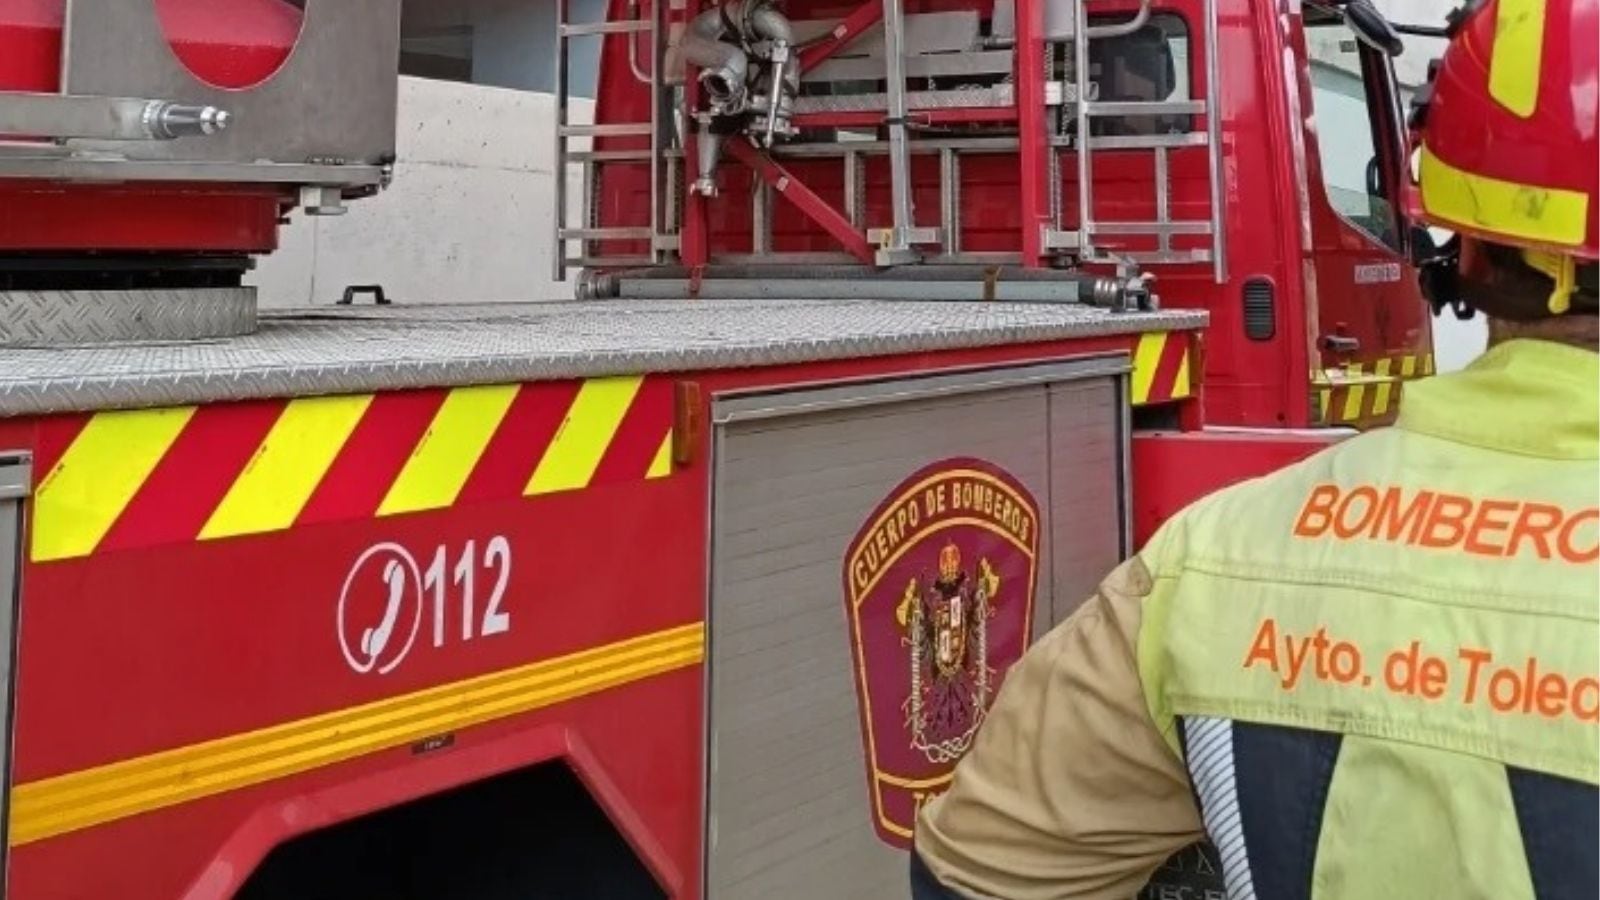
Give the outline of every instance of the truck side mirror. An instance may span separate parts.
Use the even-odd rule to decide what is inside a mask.
[[[1381,168],[1378,157],[1375,155],[1368,160],[1365,173],[1366,191],[1370,196],[1387,199],[1388,197],[1383,181]]]
[[[1360,41],[1392,58],[1400,55],[1404,48],[1402,40],[1398,33],[1382,14],[1367,0],[1351,0],[1344,7],[1345,19]]]

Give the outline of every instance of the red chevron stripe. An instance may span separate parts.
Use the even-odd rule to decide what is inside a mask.
[[[64,454],[90,420],[91,414],[68,414],[48,417],[39,423],[33,449],[33,477],[36,485],[42,481]]]
[[[521,497],[544,452],[552,442],[581,386],[579,381],[523,384],[462,490],[457,502],[476,502]]]
[[[245,402],[200,407],[105,536],[97,550],[101,551],[193,541],[286,406],[287,400]]]
[[[644,476],[672,425],[673,415],[673,389],[671,380],[664,378],[647,378],[632,403],[597,470],[592,483],[597,484],[639,480]]]
[[[1172,400],[1177,376],[1186,349],[1187,339],[1183,332],[1169,333],[1164,341],[1152,386],[1150,402]]]
[[[446,391],[430,389],[377,394],[297,519],[296,524],[304,524],[372,517],[379,505],[444,400]]]

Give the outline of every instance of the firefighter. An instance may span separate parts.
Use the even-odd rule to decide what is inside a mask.
[[[1343,442],[1292,468],[1209,496],[1174,518],[1076,613],[1035,645],[1013,669],[947,792],[924,807],[917,823],[910,874],[916,898],[1130,898],[1172,854],[1208,836],[1231,898],[1350,900],[1385,897],[1596,898],[1600,715],[1600,508],[1600,326],[1597,317],[1597,29],[1597,0],[1492,0],[1458,15],[1420,124],[1419,217],[1460,236],[1459,298],[1490,316],[1490,349],[1464,371],[1409,385],[1397,424]]]

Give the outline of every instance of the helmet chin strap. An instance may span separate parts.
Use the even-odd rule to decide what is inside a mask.
[[[1521,254],[1525,262],[1531,267],[1544,274],[1552,280],[1554,287],[1548,301],[1548,308],[1551,314],[1559,316],[1568,312],[1571,307],[1571,297],[1577,286],[1575,259],[1569,255],[1531,249],[1524,249]]]
[[[1459,321],[1471,320],[1475,314],[1475,309],[1460,298],[1461,285],[1459,271],[1461,238],[1453,234],[1443,245],[1424,255],[1420,253],[1414,261],[1419,273],[1419,283],[1423,296],[1429,303],[1435,316],[1448,307]]]

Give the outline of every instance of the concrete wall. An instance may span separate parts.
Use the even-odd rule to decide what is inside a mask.
[[[400,79],[398,153],[393,185],[379,196],[354,203],[344,217],[308,217],[297,210],[282,234],[283,250],[263,260],[252,278],[266,308],[332,303],[349,284],[380,284],[399,302],[548,300],[570,298],[571,287],[551,280],[554,186],[553,99],[550,95],[426,79]],[[592,102],[576,101],[573,121],[585,121],[592,115]]]

